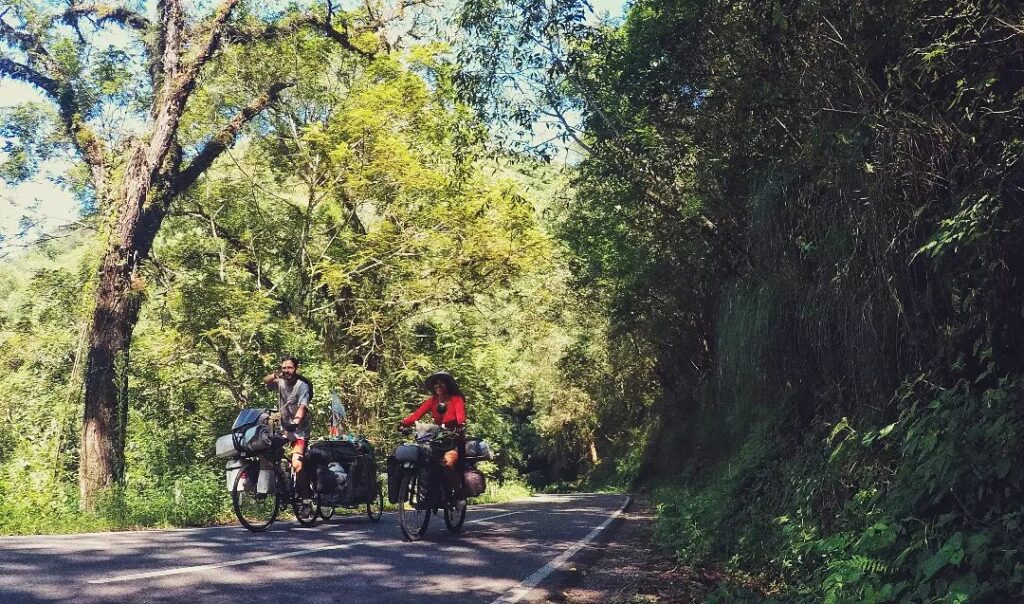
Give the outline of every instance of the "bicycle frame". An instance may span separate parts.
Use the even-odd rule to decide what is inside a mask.
[[[268,529],[275,521],[282,506],[291,507],[300,523],[307,526],[313,524],[320,513],[318,496],[314,485],[310,485],[312,498],[307,499],[303,498],[296,483],[297,478],[285,454],[286,438],[274,434],[270,450],[251,453],[240,453],[243,467],[232,490],[232,506],[238,520],[248,529],[254,531],[262,531]],[[270,472],[273,477],[273,490],[264,494],[257,493],[252,497],[258,508],[262,497],[274,497],[273,508],[265,522],[253,522],[242,509],[242,498],[248,503],[248,494],[238,487],[252,476],[256,477],[258,490],[259,478],[263,472]]]
[[[399,510],[398,518],[400,527],[405,538],[410,541],[418,540],[426,533],[431,515],[437,515],[440,510],[444,510],[445,524],[452,533],[461,531],[465,518],[466,504],[464,499],[456,499],[456,494],[447,484],[444,478],[439,453],[450,449],[457,444],[448,440],[455,434],[443,429],[429,435],[414,439],[417,450],[416,459],[400,460],[399,465],[401,475],[398,506]],[[424,454],[422,448],[423,444],[430,446],[431,450]],[[420,480],[424,475],[428,480],[424,483]],[[438,498],[436,490],[440,490],[442,496]],[[407,514],[416,518],[407,518]]]

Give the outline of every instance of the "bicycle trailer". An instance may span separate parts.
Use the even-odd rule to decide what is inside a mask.
[[[377,469],[375,455],[372,445],[364,439],[356,437],[338,437],[314,442],[306,455],[306,463],[316,480],[317,490],[321,497],[321,504],[329,506],[356,506],[370,502],[376,494]]]

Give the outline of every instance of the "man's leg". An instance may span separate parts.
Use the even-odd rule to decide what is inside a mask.
[[[298,495],[303,498],[311,498],[313,493],[310,485],[311,479],[310,473],[306,470],[306,466],[304,458],[306,447],[306,440],[302,437],[296,437],[293,443],[292,452],[292,464],[293,472],[296,478],[296,487]]]

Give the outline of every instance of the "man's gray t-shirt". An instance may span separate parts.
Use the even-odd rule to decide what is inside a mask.
[[[308,406],[311,396],[311,388],[307,380],[298,376],[293,385],[289,384],[284,378],[279,378],[268,384],[268,389],[278,392],[278,407],[282,424],[291,423],[300,406]],[[310,419],[308,408],[299,426],[295,431],[295,436],[299,438],[308,438]]]

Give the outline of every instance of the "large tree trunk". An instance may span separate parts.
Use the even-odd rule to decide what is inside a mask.
[[[144,291],[136,271],[148,257],[160,227],[173,199],[191,185],[233,141],[243,127],[278,97],[291,84],[275,83],[261,96],[254,99],[208,142],[184,170],[177,170],[181,160],[180,150],[175,146],[173,135],[187,94],[182,89],[166,103],[172,109],[160,113],[148,142],[135,147],[125,168],[116,222],[101,264],[92,323],[88,338],[89,345],[79,478],[82,506],[88,508],[94,507],[97,493],[112,484],[114,477],[122,475],[123,449],[126,439],[126,401],[119,400],[117,373],[119,364],[126,371],[127,356],[134,328],[138,320]]]
[[[182,0],[158,0],[156,22],[126,8],[71,3],[67,10],[49,15],[48,27],[66,24],[76,29],[80,20],[88,19],[96,28],[109,21],[138,32],[149,62],[154,99],[147,136],[140,136],[132,149],[116,194],[108,185],[108,150],[84,118],[98,101],[80,93],[75,78],[48,49],[49,33],[14,27],[0,17],[0,44],[5,50],[0,57],[0,80],[11,79],[35,86],[55,102],[66,134],[89,167],[98,199],[117,197],[116,222],[101,264],[88,345],[85,404],[80,461],[80,486],[83,507],[94,507],[96,494],[121,475],[128,403],[119,394],[118,370],[127,372],[127,354],[141,306],[142,288],[136,286],[136,270],[147,258],[171,200],[189,188],[233,142],[243,127],[292,84],[285,82],[273,82],[262,96],[255,97],[201,147],[186,166],[182,166],[182,152],[176,137],[182,114],[204,67],[220,49],[226,26],[232,28],[231,40],[240,45],[279,40],[307,28],[320,33],[356,55],[370,58],[374,55],[351,44],[348,31],[335,30],[329,7],[327,20],[307,12],[283,23],[271,20],[253,30],[228,23],[239,0],[221,0],[216,12],[188,30]],[[7,56],[9,50],[25,55],[24,62]],[[28,23],[25,10],[15,8],[15,16]],[[83,48],[90,43],[79,34]]]
[[[166,209],[170,193],[161,187],[156,188],[168,199],[152,199],[161,195],[149,195],[155,175],[144,155],[144,147],[136,147],[126,168],[116,222],[101,263],[92,322],[88,338],[87,368],[79,478],[81,501],[84,508],[95,507],[97,493],[111,486],[115,478],[123,476],[123,448],[126,438],[127,401],[120,396],[118,370],[128,372],[127,357],[133,331],[139,317],[143,292],[137,273],[140,263],[148,256]],[[148,209],[142,212],[147,196],[151,199]],[[164,160],[160,154],[156,154],[158,162]]]
[[[114,245],[106,252],[101,267],[91,330],[89,334],[84,414],[79,475],[82,504],[92,507],[99,492],[112,484],[114,476],[122,474],[123,455],[116,445],[124,442],[120,424],[119,406],[127,403],[119,398],[117,372],[119,364],[123,372],[127,370],[125,360],[134,327],[138,319],[140,292],[133,294],[131,288],[132,261],[126,250],[121,250],[119,245]]]

